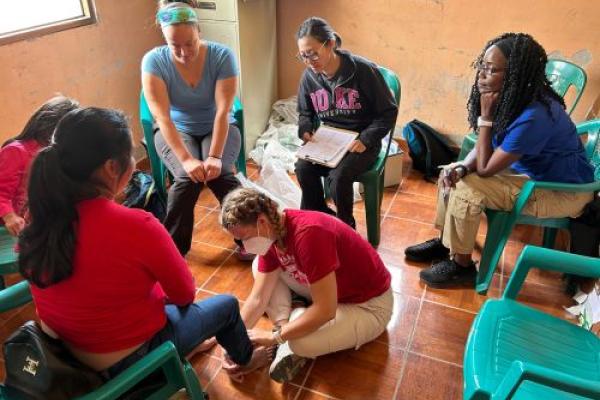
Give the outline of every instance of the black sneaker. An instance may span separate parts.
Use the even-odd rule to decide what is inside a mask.
[[[407,247],[405,250],[405,258],[411,261],[422,262],[430,262],[436,260],[440,260],[448,258],[450,250],[442,244],[441,239],[435,238],[419,244]]]
[[[447,259],[437,263],[426,269],[420,271],[420,279],[425,282],[428,286],[436,288],[441,288],[464,285],[470,285],[474,286],[477,274],[477,270],[473,261],[468,267],[462,267],[453,260]]]

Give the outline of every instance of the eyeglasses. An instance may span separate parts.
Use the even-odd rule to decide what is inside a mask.
[[[319,60],[320,57],[319,54],[321,50],[327,42],[328,41],[325,41],[316,52],[312,52],[308,54],[303,54],[299,51],[296,55],[296,59],[297,59],[301,62],[305,63],[308,61],[314,61],[312,62]]]
[[[492,75],[501,72],[505,70],[505,68],[497,68],[490,65],[485,65],[482,61],[475,66],[475,67],[479,73],[483,72],[487,75]]]

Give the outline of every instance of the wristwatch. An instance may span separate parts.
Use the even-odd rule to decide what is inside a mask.
[[[490,127],[490,129],[493,125],[493,123],[492,121],[488,121],[479,116],[477,120],[477,127]]]
[[[280,326],[275,326],[274,328],[273,326],[272,333],[273,337],[278,344],[281,345],[285,343],[281,335],[281,331],[282,327]]]

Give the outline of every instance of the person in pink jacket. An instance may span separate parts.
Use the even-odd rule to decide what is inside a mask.
[[[59,120],[68,112],[78,107],[78,103],[74,100],[60,95],[52,98],[43,104],[31,117],[20,134],[4,143],[0,149],[0,200],[0,226],[4,225],[9,234],[17,236],[25,225],[25,216],[27,208],[27,178],[30,164],[41,148],[49,146],[54,129]]]

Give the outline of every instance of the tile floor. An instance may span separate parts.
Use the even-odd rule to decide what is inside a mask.
[[[404,261],[403,250],[409,245],[437,235],[431,223],[435,212],[435,186],[423,180],[421,174],[411,169],[409,161],[405,161],[403,182],[400,186],[386,189],[383,202],[382,239],[378,251],[391,273],[395,300],[395,310],[386,332],[375,341],[364,346],[358,351],[346,351],[322,357],[309,363],[293,382],[282,385],[271,381],[264,370],[252,373],[241,383],[231,382],[221,367],[221,352],[217,349],[195,357],[192,361],[201,382],[212,400],[255,399],[360,399],[429,400],[461,398],[463,351],[469,328],[478,310],[487,297],[478,295],[471,289],[433,290],[420,283],[418,273],[426,265]],[[239,262],[233,252],[234,244],[218,223],[218,204],[210,192],[205,189],[196,208],[196,224],[193,247],[186,258],[198,285],[197,298],[202,299],[218,293],[233,293],[242,303],[251,291],[252,279],[249,263]],[[562,294],[560,278],[556,275],[534,271],[528,279],[521,300],[566,319],[562,306],[571,304],[569,298]],[[488,295],[497,298],[505,285],[524,242],[540,243],[540,235],[535,228],[519,227],[508,244]],[[34,318],[33,306],[29,306],[0,315],[0,340],[25,321]],[[355,212],[360,234],[366,235],[363,204],[357,203]],[[485,229],[484,221],[478,239],[479,246],[483,244]],[[257,167],[249,165],[249,176],[257,177]],[[264,317],[260,324],[266,328],[269,324]],[[3,362],[0,358],[0,372],[3,377]]]

